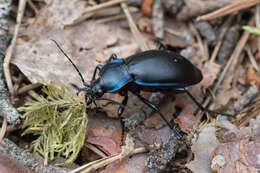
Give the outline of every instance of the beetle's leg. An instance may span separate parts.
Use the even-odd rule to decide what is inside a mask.
[[[100,72],[103,67],[104,66],[100,64],[98,65],[97,65],[95,69],[92,77],[92,81],[94,81],[96,78],[96,74],[98,69]]]
[[[109,62],[113,60],[116,60],[117,59],[117,55],[114,53],[113,52],[107,62]]]
[[[173,131],[174,129],[175,134],[176,134],[178,139],[182,139],[183,136],[182,133],[178,127],[177,124],[173,124],[173,126],[169,123],[160,111],[159,108],[148,100],[143,97],[138,93],[134,93],[133,91],[133,94],[137,96],[140,100],[152,109],[157,112],[166,123]]]
[[[192,100],[202,111],[206,111],[206,112],[218,114],[234,118],[237,116],[233,115],[225,113],[217,112],[219,111],[210,110],[202,106],[194,97],[195,96],[192,96],[190,92],[184,88],[185,93],[189,96]]]
[[[156,49],[161,50],[168,50],[167,47],[158,40],[156,42]]]
[[[118,118],[119,116],[122,131],[121,138],[121,147],[123,144],[124,135],[125,129],[125,125],[121,115],[123,114],[126,104],[127,106],[128,99],[128,95],[127,91],[123,91],[119,93],[121,96],[124,96],[124,98],[122,102],[122,105],[119,106],[118,111]]]

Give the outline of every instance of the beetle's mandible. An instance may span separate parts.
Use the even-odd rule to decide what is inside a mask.
[[[118,109],[118,114],[122,127],[122,139],[123,141],[124,129],[124,122],[121,117],[128,100],[128,92],[130,92],[137,96],[141,101],[158,113],[170,128],[174,129],[179,139],[182,137],[181,133],[176,128],[176,126],[171,125],[165,118],[161,112],[160,114],[159,108],[140,95],[141,91],[155,92],[159,91],[161,92],[186,93],[201,110],[213,113],[221,114],[227,116],[234,116],[228,114],[222,113],[205,108],[191,95],[187,89],[187,87],[194,85],[200,82],[203,77],[201,71],[185,58],[174,52],[166,50],[150,50],[130,56],[124,59],[118,59],[116,55],[112,54],[105,65],[99,65],[95,68],[92,79],[90,84],[87,84],[76,66],[64,51],[60,47],[57,42],[53,40],[59,48],[72,64],[79,74],[84,86],[83,88],[76,87],[80,91],[86,91],[87,104],[94,102],[102,97],[104,93],[119,93],[124,98]]]

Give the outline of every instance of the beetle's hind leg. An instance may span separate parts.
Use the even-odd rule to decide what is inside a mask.
[[[171,125],[160,111],[159,108],[148,100],[141,96],[139,93],[133,92],[133,94],[137,96],[140,100],[152,109],[157,112],[166,123],[172,130],[174,130],[175,133],[178,139],[182,139],[183,135],[181,131],[177,125],[178,124],[173,123],[173,125]]]
[[[234,118],[237,116],[229,114],[216,111],[212,110],[210,110],[202,106],[194,97],[188,90],[184,88],[184,91],[192,100],[202,111],[206,111],[206,112],[218,114]]]
[[[125,129],[125,125],[121,115],[123,114],[126,104],[127,106],[128,99],[128,95],[127,91],[121,91],[119,94],[122,96],[124,96],[124,98],[122,102],[122,105],[119,106],[118,111],[118,118],[119,116],[122,131],[121,138],[121,147],[123,144]]]

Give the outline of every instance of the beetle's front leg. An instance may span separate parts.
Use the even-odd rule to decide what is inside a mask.
[[[124,135],[125,129],[125,125],[121,115],[123,114],[126,104],[127,106],[128,99],[128,95],[127,91],[123,91],[119,93],[121,96],[124,96],[124,98],[122,102],[122,106],[121,104],[120,107],[118,109],[118,118],[119,116],[122,131],[121,138],[121,147],[123,144]]]
[[[171,129],[173,129],[178,139],[182,139],[183,136],[181,131],[180,130],[177,126],[177,124],[173,124],[173,126],[168,122],[164,116],[160,111],[159,108],[148,100],[141,96],[139,93],[133,92],[133,94],[137,96],[140,100],[152,109],[157,112],[166,123]]]
[[[112,60],[116,60],[117,59],[117,55],[114,53],[112,53],[110,57],[107,61],[107,62],[111,62]]]
[[[103,67],[104,66],[100,64],[98,65],[97,65],[95,69],[92,77],[92,81],[94,81],[96,77],[97,70],[101,71],[101,70]]]

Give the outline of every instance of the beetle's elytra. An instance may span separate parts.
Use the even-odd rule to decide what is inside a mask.
[[[187,87],[199,83],[203,77],[201,71],[185,58],[178,54],[167,50],[151,50],[136,54],[123,59],[118,59],[116,55],[113,53],[105,65],[99,65],[96,67],[90,84],[87,84],[76,66],[72,61],[54,40],[53,40],[59,48],[72,64],[79,74],[83,83],[84,87],[80,88],[74,85],[79,91],[86,91],[87,104],[90,104],[96,100],[100,100],[104,93],[117,93],[124,97],[124,98],[118,109],[118,116],[120,119],[122,127],[122,139],[121,143],[123,143],[124,127],[124,123],[121,116],[124,111],[124,107],[127,105],[128,97],[128,92],[131,92],[139,98],[144,103],[158,113],[170,128],[174,129],[178,138],[182,137],[180,131],[176,130],[176,125],[172,125],[167,121],[159,110],[159,108],[140,95],[140,91],[156,92],[158,91],[162,92],[185,93],[194,101],[201,110],[228,116],[234,116],[228,114],[216,112],[203,107],[200,103],[198,103],[194,97],[188,92]]]

